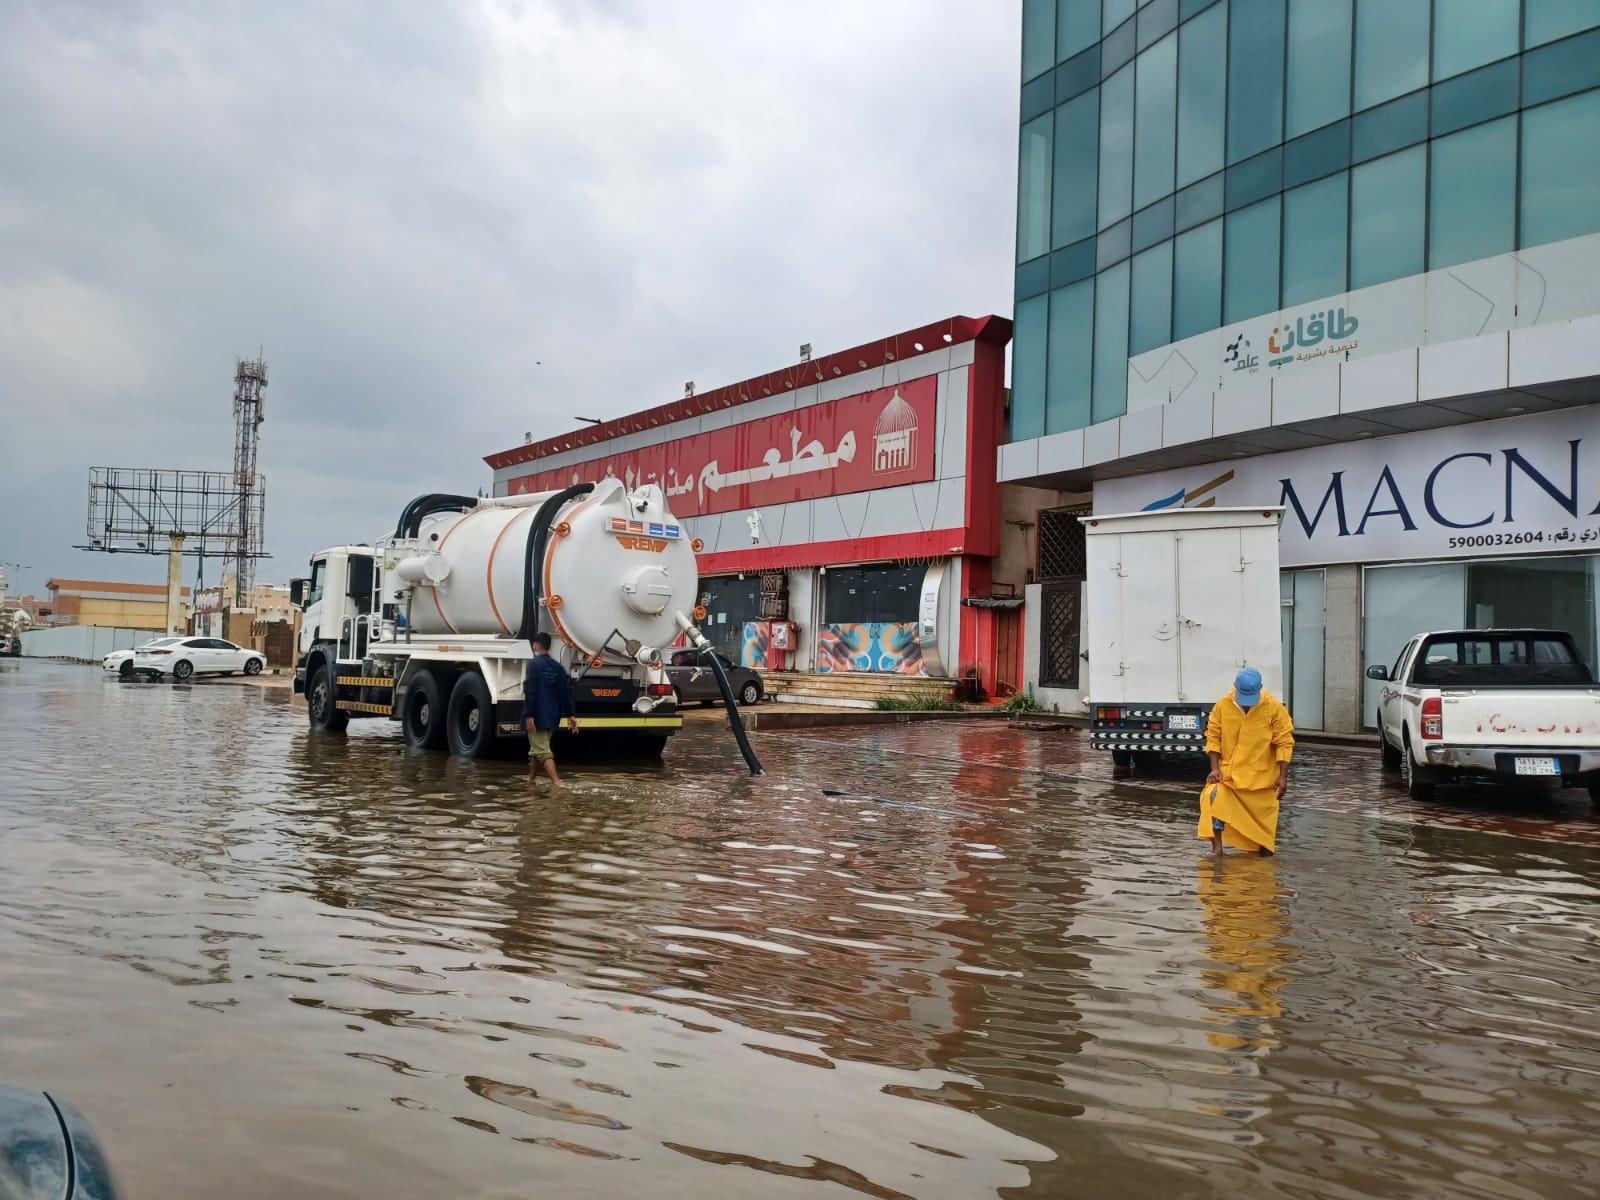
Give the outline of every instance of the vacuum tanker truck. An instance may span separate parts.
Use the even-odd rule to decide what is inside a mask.
[[[341,545],[314,554],[308,579],[295,580],[293,598],[303,613],[294,688],[305,697],[312,730],[341,732],[352,718],[384,718],[400,723],[406,743],[475,759],[524,745],[521,722],[522,682],[534,632],[551,634],[553,655],[568,669],[581,731],[557,736],[557,750],[576,736],[582,748],[655,756],[683,723],[663,667],[665,650],[679,641],[710,649],[694,623],[698,545],[670,512],[661,488],[610,478],[557,491],[498,498],[424,495],[407,504],[392,534],[371,545]],[[720,676],[720,664],[708,653],[708,666]]]

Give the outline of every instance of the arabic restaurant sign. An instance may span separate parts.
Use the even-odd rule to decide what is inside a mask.
[[[1383,439],[1311,448],[1218,464],[1096,482],[1093,509],[1101,515],[1181,507],[1283,505],[1279,557],[1283,566],[1600,551],[1600,425],[1591,407],[1416,432]]]
[[[622,478],[630,488],[651,482],[663,488],[674,516],[681,519],[933,480],[937,376],[928,376],[878,390],[628,452],[598,458],[576,465],[540,471],[509,480],[511,495],[553,490],[608,477]]]

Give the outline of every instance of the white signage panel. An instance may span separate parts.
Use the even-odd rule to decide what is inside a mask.
[[[1259,456],[1254,458],[1096,482],[1093,510],[1104,515],[1178,507],[1284,505],[1280,562],[1285,566],[1600,550],[1600,405]]]
[[[1318,362],[1349,360],[1600,313],[1600,233],[1531,248],[1352,291],[1223,327],[1130,358],[1126,408],[1135,412],[1194,395],[1222,393],[1248,379],[1292,373]]]

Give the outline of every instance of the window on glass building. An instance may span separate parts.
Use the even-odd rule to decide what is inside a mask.
[[[1425,193],[1427,154],[1423,145],[1356,167],[1351,173],[1351,204],[1350,286],[1353,290],[1422,272],[1424,260]]]
[[[1434,141],[1431,151],[1428,267],[1438,269],[1509,252],[1516,246],[1516,153],[1517,117],[1511,116]]]

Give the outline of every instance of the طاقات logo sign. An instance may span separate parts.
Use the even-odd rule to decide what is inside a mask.
[[[1349,340],[1359,327],[1359,318],[1347,315],[1344,306],[1295,318],[1293,325],[1286,319],[1274,327],[1267,341],[1268,350],[1273,356],[1267,365],[1276,368],[1296,362],[1305,362],[1330,355],[1347,353],[1358,345],[1357,341]]]
[[[1217,504],[1217,496],[1211,494],[1235,478],[1235,472],[1231,469],[1192,490],[1180,489],[1172,494],[1145,505],[1140,511],[1149,512],[1172,508],[1194,507],[1198,508],[1213,507]]]

